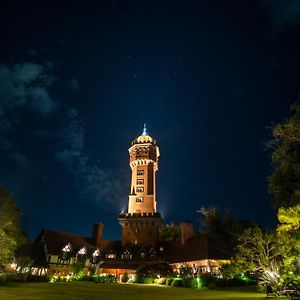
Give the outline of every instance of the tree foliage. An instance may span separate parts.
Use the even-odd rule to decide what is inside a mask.
[[[173,224],[168,224],[164,226],[160,236],[160,240],[163,241],[172,241],[176,240],[179,241],[181,237],[181,233],[180,226]]]
[[[26,241],[26,237],[21,228],[21,212],[17,209],[15,200],[14,199],[10,192],[3,188],[0,188],[0,267],[11,261],[17,248],[24,244]]]
[[[269,185],[269,191],[272,195],[275,208],[293,206],[300,203],[300,104],[298,102],[291,107],[294,112],[291,118],[284,122],[273,127],[272,134],[272,139],[267,144],[267,148],[271,149],[272,153],[272,157],[273,171],[271,175],[268,179]]]
[[[248,220],[238,220],[232,215],[230,211],[226,210],[222,215],[216,207],[212,207],[208,208],[203,207],[198,211],[202,216],[201,227],[210,235],[223,241],[233,247],[237,244],[239,236],[242,234],[245,229],[253,227],[257,224]]]
[[[280,208],[278,212],[278,219],[280,223],[277,228],[277,233],[282,255],[282,268],[281,272],[282,276],[282,281],[287,285],[296,286],[300,286],[300,205],[295,206],[287,208]]]
[[[239,245],[237,246],[236,261],[239,266],[244,270],[252,273],[256,273],[259,277],[259,282],[264,285],[267,284],[274,286],[278,285],[280,276],[279,272],[281,265],[281,250],[278,246],[277,235],[273,232],[264,232],[258,227],[254,227],[246,230],[239,240]]]

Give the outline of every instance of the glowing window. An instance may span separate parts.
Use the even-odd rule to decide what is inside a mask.
[[[144,175],[144,170],[137,170],[137,176],[141,176]]]
[[[137,179],[137,184],[140,185],[144,184],[144,180],[142,179]]]
[[[112,259],[116,258],[116,254],[110,253],[106,255],[108,257],[106,258],[111,258]]]
[[[64,252],[70,252],[71,250],[71,246],[72,245],[68,244],[64,246],[62,250]]]
[[[143,197],[137,197],[136,200],[136,202],[144,202],[144,201]]]
[[[83,255],[84,255],[88,252],[86,252],[86,248],[85,247],[81,248],[78,252],[78,254]]]
[[[142,187],[138,187],[136,190],[137,193],[141,193],[144,192],[144,188]]]

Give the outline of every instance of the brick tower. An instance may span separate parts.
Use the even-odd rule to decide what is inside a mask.
[[[159,150],[154,139],[148,135],[145,124],[144,126],[143,133],[131,142],[131,147],[129,148],[130,162],[130,166],[132,171],[130,192],[128,202],[128,211],[119,215],[119,222],[122,227],[122,246],[131,245],[147,246],[157,244],[160,230],[162,226],[162,220],[160,215],[156,209],[156,172],[158,169],[158,164]]]

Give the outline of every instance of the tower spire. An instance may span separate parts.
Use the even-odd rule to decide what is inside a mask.
[[[144,125],[142,135],[148,135],[146,125],[146,123],[144,123]]]

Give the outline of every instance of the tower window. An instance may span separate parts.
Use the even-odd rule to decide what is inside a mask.
[[[136,200],[136,202],[144,202],[144,201],[143,197],[137,197]]]
[[[144,192],[144,188],[142,187],[138,187],[137,189],[136,187],[136,192],[139,193],[140,193]]]
[[[142,179],[137,179],[137,184],[140,185],[144,184],[144,180]]]
[[[144,175],[144,170],[137,170],[137,175],[140,176]]]

